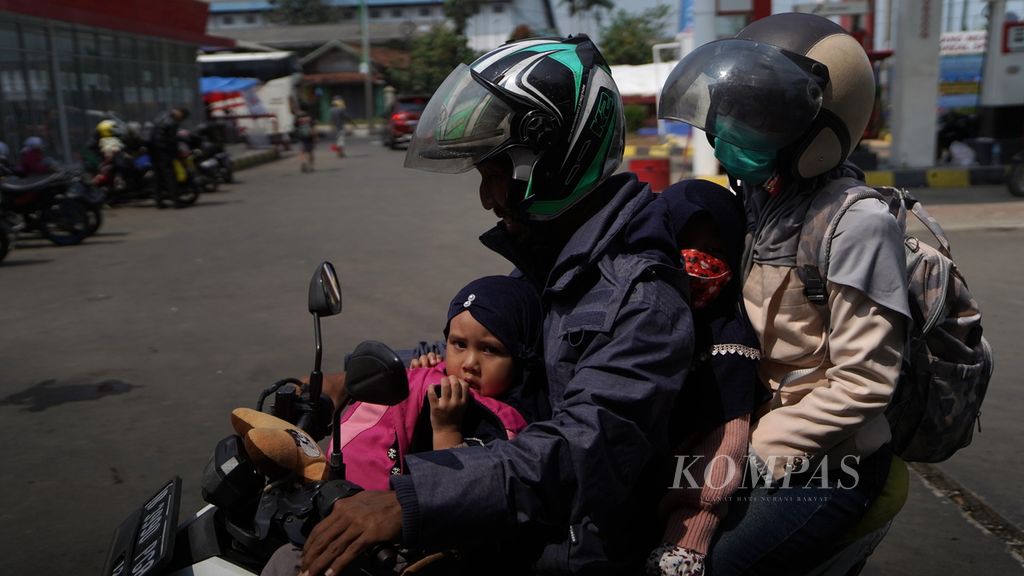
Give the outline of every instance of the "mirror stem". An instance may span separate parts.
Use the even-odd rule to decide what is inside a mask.
[[[310,376],[310,400],[313,407],[313,414],[317,413],[318,408],[322,391],[323,375],[321,370],[322,360],[322,341],[320,317],[319,314],[314,314],[315,344],[315,364],[314,369]]]
[[[321,372],[322,352],[322,343],[320,315],[314,313],[315,347],[315,363],[314,372]]]

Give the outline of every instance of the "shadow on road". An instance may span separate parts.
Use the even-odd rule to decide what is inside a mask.
[[[13,260],[8,260],[0,263],[0,269],[13,267],[28,266],[53,262],[49,259],[17,259]],[[21,249],[20,244],[18,249]]]
[[[78,247],[86,247],[92,245],[102,245],[123,244],[124,240],[115,239],[105,240],[97,240],[95,236],[86,239],[79,244],[68,246],[59,246],[43,238],[19,238],[17,242],[17,250],[46,249],[72,249]]]
[[[40,412],[52,407],[67,403],[98,400],[106,396],[124,394],[141,387],[118,380],[105,380],[97,383],[77,384],[57,384],[56,380],[50,379],[36,384],[25,390],[10,395],[0,401],[0,405],[22,406],[24,410],[31,412]]]

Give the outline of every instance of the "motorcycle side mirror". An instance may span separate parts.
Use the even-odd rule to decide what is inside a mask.
[[[342,306],[341,292],[335,269],[331,263],[325,261],[320,264],[315,271],[310,282],[308,294],[308,308],[314,319],[315,357],[314,368],[310,375],[308,391],[311,408],[310,413],[299,421],[298,425],[319,440],[326,429],[333,407],[330,402],[321,399],[323,378],[321,369],[323,347],[320,321],[321,317],[335,315],[341,312]]]
[[[310,313],[323,317],[339,314],[342,309],[341,291],[335,270],[331,263],[325,261],[318,266],[311,279],[309,289],[308,309]]]
[[[345,370],[345,384],[349,397],[353,400],[373,404],[393,406],[406,399],[409,394],[409,386],[405,366],[394,351],[384,344],[374,341],[366,341],[359,344],[347,360]]]

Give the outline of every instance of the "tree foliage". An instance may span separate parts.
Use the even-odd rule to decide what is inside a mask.
[[[271,6],[270,19],[276,22],[296,25],[325,23],[333,20],[336,11],[323,0],[268,0]]]
[[[435,91],[453,69],[463,63],[471,63],[478,55],[469,48],[465,37],[457,34],[445,26],[440,25],[432,28],[428,33],[417,36],[412,40],[410,47],[410,60],[407,68],[392,68],[387,72],[388,80],[400,94],[429,94]]]
[[[636,14],[619,10],[614,13],[608,25],[602,28],[602,42],[601,51],[610,64],[643,64],[652,62],[652,45],[662,41],[664,22],[669,10],[668,5],[661,5]]]
[[[479,13],[482,4],[484,4],[485,0],[444,0],[443,9],[445,16],[452,21],[456,34],[460,35],[464,35],[468,20],[473,16]]]

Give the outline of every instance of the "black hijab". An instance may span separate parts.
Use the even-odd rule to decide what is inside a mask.
[[[715,301],[705,309],[693,310],[696,337],[693,363],[673,418],[674,436],[691,431],[706,431],[736,417],[750,413],[762,402],[768,399],[768,391],[758,380],[757,367],[760,345],[743,309],[740,281],[740,275],[746,227],[746,217],[741,200],[725,188],[705,180],[690,180],[677,183],[662,192],[656,202],[662,203],[667,216],[666,224],[678,239],[695,216],[703,213],[714,222],[724,259],[732,271],[732,277]]]

